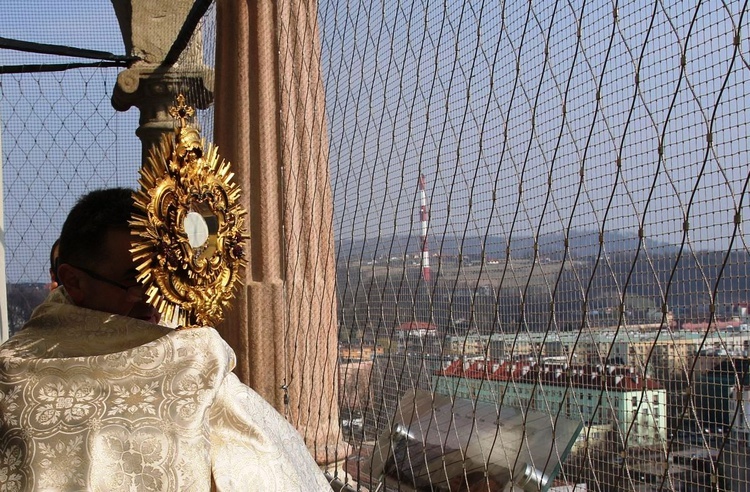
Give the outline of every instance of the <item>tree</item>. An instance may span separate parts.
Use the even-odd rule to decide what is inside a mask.
[[[49,292],[44,284],[19,283],[21,284],[10,284],[7,286],[8,306],[8,318],[10,333],[12,335],[21,329],[24,324],[28,321],[33,311],[39,304],[43,302]]]

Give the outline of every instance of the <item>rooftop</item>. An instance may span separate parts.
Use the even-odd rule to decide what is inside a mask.
[[[434,372],[439,376],[501,381],[511,381],[577,387],[600,388],[606,388],[611,391],[632,391],[646,389],[659,389],[662,385],[648,377],[641,377],[632,368],[612,365],[603,366],[583,365],[519,363],[504,361],[482,360],[469,361],[460,359],[453,362],[444,369]]]

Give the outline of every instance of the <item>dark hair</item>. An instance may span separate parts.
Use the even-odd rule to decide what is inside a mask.
[[[54,251],[59,247],[60,239],[58,238],[52,245],[50,252],[50,268],[51,280],[54,282],[58,282],[57,270],[60,263],[59,260],[59,248],[57,256]]]
[[[102,260],[102,250],[107,233],[111,230],[128,229],[134,206],[133,191],[125,188],[112,188],[93,191],[81,197],[71,210],[63,225],[60,240],[58,265],[65,263],[81,266],[92,266],[97,262]]]

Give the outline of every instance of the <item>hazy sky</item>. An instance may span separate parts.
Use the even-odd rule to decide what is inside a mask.
[[[402,2],[351,3],[321,2],[324,72],[331,133],[331,160],[339,237],[374,237],[386,230],[419,235],[417,181],[420,172],[427,176],[431,210],[430,235],[531,235],[576,228],[637,231],[641,222],[648,238],[679,243],[685,218],[689,218],[691,244],[698,249],[726,248],[747,178],[747,40],[735,57],[733,42],[742,7],[740,2],[703,6],[697,14],[682,4],[625,2],[614,19],[611,2]]]
[[[141,144],[135,134],[140,112],[135,107],[123,113],[113,110],[110,99],[120,68],[86,69],[58,72],[0,76],[0,130],[3,147],[7,276],[9,281],[47,282],[50,245],[57,237],[67,212],[79,196],[93,189],[112,186],[136,188],[141,157]],[[61,3],[48,0],[4,1],[1,8],[0,37],[96,50],[125,55],[124,46],[111,1],[91,0]],[[0,65],[83,62],[92,60],[43,55],[0,49]],[[202,134],[210,138],[213,128],[206,128]]]
[[[141,147],[134,133],[139,113],[134,109],[126,113],[116,113],[109,102],[119,68],[105,70],[87,69],[41,74],[0,76],[0,133],[2,137],[7,276],[10,282],[23,281],[46,282],[50,246],[57,237],[66,214],[76,199],[87,190],[109,186],[134,187],[137,183]],[[3,2],[0,37],[98,50],[124,55],[124,47],[111,3],[102,1],[53,2],[33,0]],[[90,60],[50,56],[0,49],[0,65],[83,62]]]

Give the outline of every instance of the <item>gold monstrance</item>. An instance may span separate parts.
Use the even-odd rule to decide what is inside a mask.
[[[184,96],[180,94],[169,112],[178,124],[173,135],[164,135],[160,143],[152,147],[141,171],[141,190],[134,195],[136,208],[131,224],[134,237],[132,251],[138,272],[137,278],[146,288],[147,300],[165,317],[183,326],[214,326],[223,319],[223,311],[230,303],[240,270],[245,264],[243,241],[248,239],[244,226],[246,211],[238,202],[241,188],[231,180],[230,163],[220,160],[216,146],[209,143],[205,151],[199,131],[186,123],[195,113],[193,108],[186,105]]]

